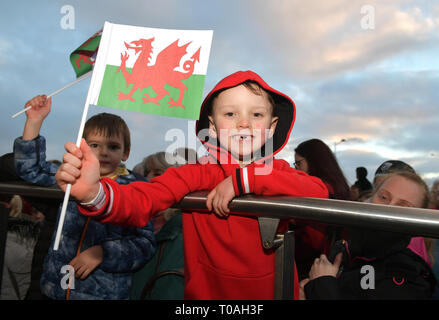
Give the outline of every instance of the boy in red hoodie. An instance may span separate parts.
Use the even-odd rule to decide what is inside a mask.
[[[291,168],[285,160],[274,160],[274,155],[280,151],[287,142],[295,119],[295,104],[288,96],[272,88],[253,71],[239,71],[221,80],[204,100],[196,127],[197,135],[209,152],[209,156],[196,163],[168,169],[164,174],[147,183],[141,182],[123,186],[105,178],[99,179],[99,164],[83,140],[79,149],[71,141],[66,144],[67,153],[55,179],[64,191],[68,183],[72,183],[71,195],[81,202],[79,208],[82,213],[102,222],[125,226],[144,226],[154,214],[170,207],[191,192],[205,190],[209,191],[206,206],[218,215],[195,212],[183,212],[183,225],[185,260],[185,299],[274,299],[274,250],[263,250],[257,218],[229,215],[228,203],[235,197],[250,193],[268,196],[277,195],[328,198],[328,192],[321,180]],[[299,290],[296,276],[295,297]],[[286,222],[279,227],[285,229]]]

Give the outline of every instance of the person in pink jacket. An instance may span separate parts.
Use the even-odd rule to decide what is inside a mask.
[[[72,142],[66,144],[67,153],[64,157],[64,162],[56,176],[59,186],[65,190],[67,183],[72,183],[71,193],[80,203],[79,208],[82,213],[104,223],[110,223],[125,226],[143,226],[157,213],[177,203],[188,193],[204,190],[209,191],[206,206],[217,214],[209,214],[198,212],[183,212],[183,227],[185,258],[185,299],[274,299],[274,250],[263,250],[257,218],[229,214],[228,204],[235,197],[246,194],[270,196],[277,195],[328,198],[327,188],[321,180],[294,169],[284,160],[275,160],[274,157],[287,143],[295,118],[295,104],[288,96],[272,88],[258,75],[251,71],[239,71],[221,80],[207,96],[202,105],[196,128],[197,135],[210,154],[195,164],[189,164],[167,170],[164,174],[145,183],[134,183],[124,187],[107,178],[99,179],[99,165],[83,141],[79,150]],[[298,283],[296,275],[295,295],[298,299]],[[286,221],[279,228],[284,229],[288,226]]]

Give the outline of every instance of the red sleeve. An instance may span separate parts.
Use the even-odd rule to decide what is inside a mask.
[[[290,167],[286,161],[282,160],[275,160],[270,164],[262,165],[253,163],[245,168],[241,168],[235,173],[236,185],[243,184],[243,193],[237,193],[235,188],[235,192],[238,196],[244,193],[252,193],[258,195],[274,196],[279,195],[321,198],[328,198],[328,191],[324,183],[317,177],[310,176],[303,172]]]
[[[112,179],[104,178],[100,180],[102,184],[106,195],[106,202],[103,208],[98,211],[90,211],[81,206],[78,206],[81,213],[85,215],[93,217],[101,222],[114,224],[122,226],[131,226],[138,227],[145,226],[154,214],[170,207],[181,200],[184,196],[191,192],[203,190],[210,190],[214,188],[218,180],[218,175],[223,173],[216,165],[204,165],[196,164],[194,165],[185,165],[178,168],[170,168],[162,175],[153,179],[149,182],[134,182],[127,185],[120,185]]]

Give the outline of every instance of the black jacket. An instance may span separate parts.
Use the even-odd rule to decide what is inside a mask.
[[[338,278],[327,276],[317,278],[309,282],[305,287],[305,293],[308,300],[380,300],[431,299],[435,288],[436,280],[429,265],[418,255],[406,247],[410,240],[410,236],[402,235],[388,232],[357,230],[350,232],[352,239],[346,243],[339,242],[334,246],[330,256],[334,257],[338,252],[343,251],[343,260]]]

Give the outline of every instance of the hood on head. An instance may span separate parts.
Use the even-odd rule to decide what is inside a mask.
[[[205,147],[211,150],[215,150],[219,152],[227,150],[221,150],[219,143],[216,141],[208,141],[213,139],[205,136],[200,136],[201,131],[208,130],[209,124],[208,114],[212,106],[212,102],[219,92],[229,88],[235,87],[247,81],[253,81],[257,83],[264,89],[271,94],[275,103],[275,114],[279,119],[274,134],[272,138],[273,142],[273,152],[270,154],[265,154],[264,149],[262,152],[262,157],[257,160],[262,160],[273,156],[281,150],[288,141],[290,133],[293,127],[295,119],[295,105],[292,99],[286,95],[272,88],[257,74],[251,71],[238,71],[221,80],[210,92],[203,101],[200,112],[200,117],[196,124],[196,134]]]

